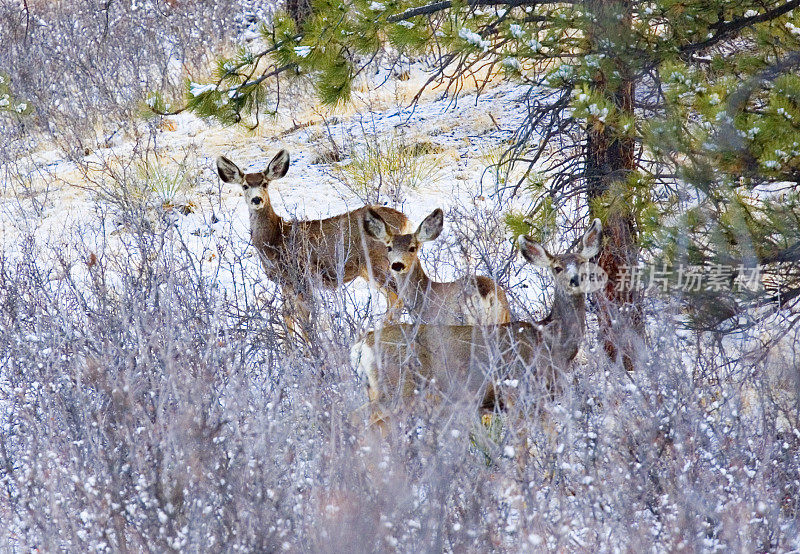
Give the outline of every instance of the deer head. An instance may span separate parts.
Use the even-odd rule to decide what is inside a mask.
[[[217,170],[222,181],[232,184],[241,184],[247,205],[250,210],[257,210],[269,205],[268,188],[270,182],[283,176],[287,173],[290,162],[289,153],[285,150],[281,150],[274,157],[263,172],[249,173],[245,174],[238,166],[224,156],[217,157]]]
[[[561,289],[572,295],[578,295],[587,292],[585,280],[587,273],[586,263],[599,252],[602,227],[601,220],[596,217],[580,242],[582,246],[580,253],[568,253],[560,255],[551,255],[543,246],[527,236],[521,236],[519,240],[520,247],[523,257],[530,263],[539,267],[549,268],[554,279],[556,287]]]
[[[443,226],[443,211],[437,208],[423,220],[415,232],[410,234],[393,234],[379,214],[371,209],[367,210],[364,219],[364,230],[368,236],[387,245],[389,266],[392,271],[398,274],[408,273],[418,261],[419,251],[422,243],[436,239],[441,233]]]

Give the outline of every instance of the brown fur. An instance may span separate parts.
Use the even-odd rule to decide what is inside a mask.
[[[275,281],[287,276],[287,265],[296,273],[295,278],[307,273],[319,277],[324,288],[332,288],[360,277],[370,280],[370,272],[375,281],[382,286],[390,286],[386,246],[379,242],[361,235],[361,220],[366,207],[322,220],[310,221],[284,221],[270,208],[266,206],[257,212],[251,212],[251,238],[263,261],[267,271]],[[391,208],[375,206],[371,208],[380,212],[395,229],[402,229],[406,219],[402,213]]]
[[[383,215],[376,211],[366,211],[364,221],[365,233],[382,242],[388,249],[388,263],[395,281],[397,292],[404,305],[421,323],[432,324],[495,324],[510,322],[510,311],[505,291],[489,277],[469,275],[453,282],[437,282],[430,279],[422,268],[419,258],[419,251],[424,242],[435,239],[441,231],[443,224],[443,212],[438,208],[422,222],[416,232],[399,234],[383,219]]]
[[[495,292],[496,289],[500,289],[495,285],[494,281],[484,276],[477,276],[475,281],[479,293],[481,297],[486,298],[488,297],[490,293]]]

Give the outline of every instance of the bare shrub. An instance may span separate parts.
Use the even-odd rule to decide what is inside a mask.
[[[8,75],[12,92],[27,102],[33,114],[27,120],[28,127],[43,131],[66,152],[76,155],[108,145],[124,134],[133,132],[147,91],[160,90],[170,97],[182,97],[185,78],[204,73],[211,64],[213,49],[223,38],[230,37],[242,24],[242,1],[227,0],[222,2],[90,2],[27,2],[23,8],[19,2],[0,2],[0,17],[5,23],[0,29],[0,72]]]
[[[531,387],[520,404],[485,428],[475,408],[429,403],[407,417],[394,420],[386,438],[367,428],[366,393],[349,362],[349,345],[369,323],[370,309],[347,288],[323,294],[318,313],[327,315],[303,348],[289,347],[282,337],[280,296],[240,244],[229,244],[229,254],[210,264],[191,254],[173,224],[133,223],[144,215],[132,210],[123,252],[78,235],[70,239],[75,257],[27,239],[18,251],[0,255],[0,401],[3,431],[0,435],[0,543],[5,549],[145,551],[509,551],[689,550],[781,551],[797,548],[798,431],[779,419],[797,408],[797,400],[774,404],[758,377],[770,360],[734,364],[698,342],[668,324],[652,323],[650,344],[641,346],[633,374],[602,359],[588,339],[588,363],[576,366],[554,397]],[[653,313],[670,313],[670,305],[652,305]],[[522,448],[527,463],[516,463]]]
[[[410,140],[400,135],[394,135],[387,139],[376,136],[366,136],[362,147],[354,147],[350,153],[349,159],[334,166],[334,175],[340,179],[347,188],[367,204],[381,204],[384,198],[395,204],[402,203],[405,192],[436,181],[439,171],[436,148],[429,144],[410,144]]]

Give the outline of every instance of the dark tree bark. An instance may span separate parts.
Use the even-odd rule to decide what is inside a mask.
[[[286,4],[286,8],[289,14],[292,18],[298,31],[302,30],[303,25],[306,20],[312,13],[312,7],[311,0],[287,0]]]
[[[637,230],[634,216],[628,208],[630,199],[611,199],[604,226],[604,246],[597,264],[610,276],[605,291],[598,292],[600,329],[606,354],[615,361],[619,356],[628,370],[633,369],[632,352],[635,340],[631,336],[641,336],[643,331],[642,292],[625,286],[620,279],[626,267],[635,266],[638,262]],[[598,123],[589,127],[587,134],[585,177],[587,186],[587,195],[590,203],[614,190],[626,190],[614,184],[625,181],[637,165],[634,140],[615,127]],[[597,44],[601,38],[624,36],[631,23],[631,0],[588,0],[589,6],[597,16],[597,25],[590,38]],[[612,100],[619,111],[632,115],[635,92],[635,83],[630,65],[617,55],[615,62],[621,78],[612,87],[603,72],[598,72],[594,85],[596,89]],[[620,13],[624,14],[621,19],[616,16]]]

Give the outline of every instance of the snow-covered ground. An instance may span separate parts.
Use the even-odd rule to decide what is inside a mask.
[[[253,250],[248,248],[249,222],[240,187],[221,183],[216,175],[215,158],[223,154],[248,171],[260,171],[281,147],[289,150],[292,160],[288,175],[270,186],[271,203],[284,218],[315,219],[338,214],[361,206],[364,202],[347,184],[339,169],[351,162],[347,154],[368,144],[384,149],[412,149],[421,144],[424,149],[412,162],[424,176],[424,182],[402,187],[398,193],[381,195],[381,202],[401,210],[417,223],[437,207],[475,213],[489,211],[496,183],[492,166],[525,116],[527,87],[506,83],[497,84],[478,96],[473,92],[464,93],[456,102],[435,89],[424,95],[419,103],[410,108],[407,101],[424,76],[418,69],[410,81],[393,81],[377,91],[367,91],[344,113],[322,116],[317,108],[267,121],[255,134],[235,127],[226,128],[188,113],[173,116],[161,125],[156,144],[159,162],[165,173],[186,176],[191,185],[178,193],[176,202],[191,205],[191,213],[183,214],[176,210],[164,214],[175,222],[174,231],[196,256],[212,263],[229,254],[250,259],[253,271],[257,271]],[[38,245],[58,249],[73,260],[82,259],[90,252],[74,251],[76,242],[100,255],[124,251],[126,229],[108,215],[107,199],[97,193],[97,185],[114,189],[113,176],[106,168],[122,166],[132,155],[136,145],[119,138],[114,145],[90,153],[81,161],[90,173],[89,179],[55,150],[41,150],[22,162],[30,167],[30,178],[47,192],[38,194],[44,209],[38,217],[22,216],[29,204],[14,197],[21,191],[5,190],[5,207],[0,212],[0,239],[7,256],[19,249],[21,237],[34,236]],[[438,256],[448,244],[452,251],[444,255],[451,263],[426,266],[430,274],[441,280],[455,277],[466,265],[458,259],[464,254],[455,245],[454,227],[461,222],[446,219],[443,237],[424,248],[422,258]],[[340,161],[332,164],[319,159],[331,150],[332,140],[342,152]],[[221,286],[229,286],[224,273],[214,272]],[[359,294],[368,294],[364,282],[353,284]],[[515,285],[527,276],[514,271]],[[497,243],[510,243],[504,234],[496,237]],[[385,109],[369,112],[377,103]],[[503,213],[492,213],[496,220]]]

